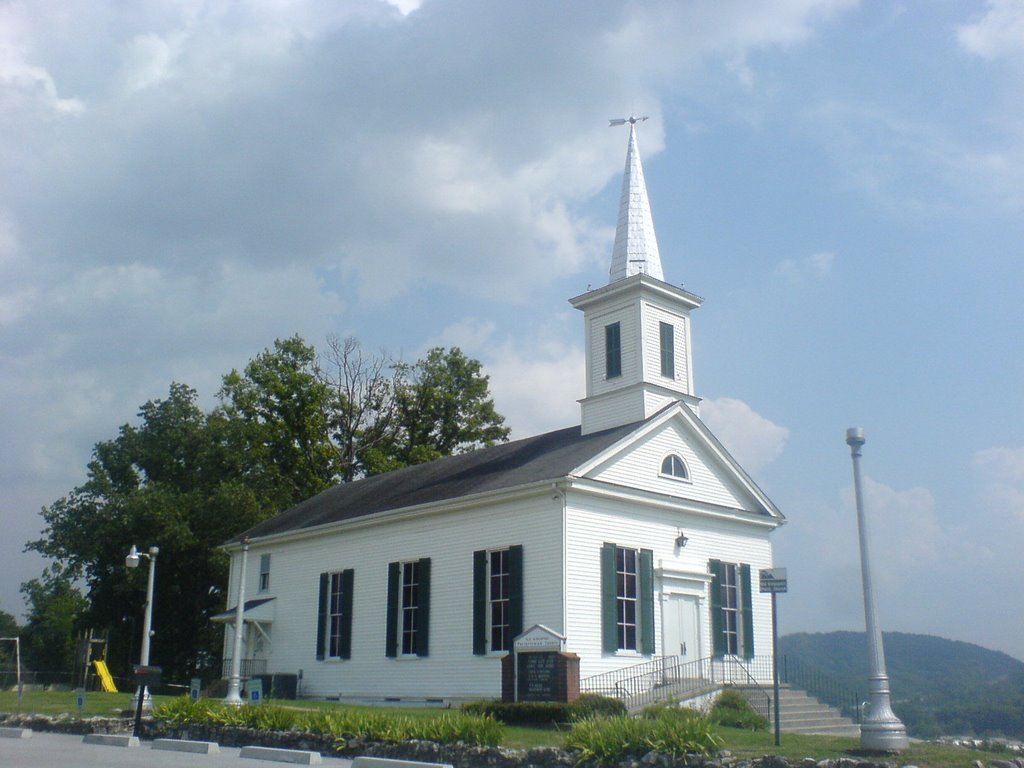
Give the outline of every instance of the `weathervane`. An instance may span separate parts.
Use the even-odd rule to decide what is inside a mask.
[[[631,116],[628,118],[610,119],[609,123],[609,127],[620,126],[627,123],[634,125],[638,122],[649,120],[648,116],[643,116],[639,117]]]

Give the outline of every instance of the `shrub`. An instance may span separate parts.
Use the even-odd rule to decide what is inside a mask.
[[[552,702],[505,702],[496,700],[472,702],[462,705],[463,712],[490,717],[502,723],[513,725],[552,726],[596,716],[612,717],[625,715],[627,711],[625,705],[621,700],[590,693],[581,695],[577,701],[571,704]]]
[[[155,718],[166,721],[173,726],[180,726],[195,722],[203,722],[207,721],[210,709],[217,705],[209,699],[200,699],[194,702],[189,695],[184,695],[156,705],[153,712]]]
[[[337,710],[299,711],[269,704],[230,706],[208,700],[193,702],[186,696],[159,705],[154,711],[154,716],[175,726],[202,724],[253,728],[265,731],[298,731],[331,735],[342,742],[357,738],[364,740],[396,743],[416,739],[447,743],[459,742],[481,746],[493,746],[500,743],[503,729],[492,717],[459,713],[445,713],[433,718],[416,719],[394,712],[365,712],[341,708]]]
[[[628,759],[638,759],[652,750],[676,758],[688,754],[708,755],[719,747],[722,741],[714,734],[711,722],[700,714],[688,715],[676,714],[667,708],[655,718],[633,718],[627,717],[593,718],[577,721],[566,739],[566,748],[578,750],[578,763],[592,762],[601,765],[612,765]]]
[[[641,711],[641,716],[647,719],[657,719],[663,717],[674,719],[683,722],[695,718],[702,718],[707,719],[707,715],[702,711],[670,702],[665,702],[647,706]]]
[[[546,726],[571,722],[574,718],[574,710],[572,705],[563,703],[541,702],[505,702],[493,700],[487,701],[471,702],[463,705],[463,712],[492,718],[507,725],[523,725]]]
[[[747,700],[738,690],[726,689],[718,696],[712,706],[709,717],[716,723],[725,726],[757,731],[764,730],[768,727],[768,720],[756,712]]]
[[[627,709],[625,703],[619,699],[594,693],[584,693],[572,704],[574,719],[582,719],[592,716],[603,716],[607,717],[622,716],[627,714]]]

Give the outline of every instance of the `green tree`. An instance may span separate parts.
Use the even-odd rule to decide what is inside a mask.
[[[172,678],[184,679],[207,660],[219,657],[219,635],[209,623],[209,616],[224,606],[217,591],[226,585],[227,558],[217,547],[234,534],[262,520],[275,509],[247,484],[225,423],[211,424],[197,404],[196,392],[183,384],[173,384],[167,399],[147,402],[140,410],[140,425],[123,425],[117,438],[96,444],[85,483],[41,512],[46,524],[43,537],[27,546],[59,562],[69,578],[83,578],[88,590],[89,608],[82,620],[88,628],[111,628],[111,659],[119,659],[114,671],[128,671],[128,649],[137,648],[145,593],[145,568],[126,573],[124,559],[132,544],[160,547],[154,596],[152,658]]]
[[[138,424],[124,424],[114,439],[96,443],[84,483],[42,511],[46,527],[41,538],[26,545],[60,564],[60,575],[85,582],[89,606],[80,620],[83,628],[110,629],[112,669],[127,674],[138,644],[145,593],[146,567],[126,573],[123,560],[133,543],[141,550],[159,546],[153,613],[152,662],[164,667],[166,679],[185,680],[197,671],[217,670],[223,634],[208,618],[223,609],[228,563],[220,545],[244,530],[338,482],[504,440],[509,432],[495,410],[479,363],[456,350],[435,349],[414,365],[395,364],[385,356],[364,356],[355,340],[332,341],[326,361],[319,360],[314,348],[295,335],[258,354],[241,372],[233,370],[223,378],[219,405],[207,413],[200,408],[196,391],[184,384],[172,383],[167,398],[149,401],[140,408]]]
[[[435,347],[414,365],[398,365],[400,379],[395,395],[399,431],[391,458],[394,464],[401,466],[420,463],[494,444],[507,440],[510,429],[504,426],[504,419],[496,410],[489,391],[489,378],[482,374],[480,362],[467,357],[457,346],[450,349]]]
[[[6,611],[0,610],[0,638],[12,638],[17,637],[22,633],[15,617]],[[14,657],[15,655],[13,643],[6,643],[0,642],[0,670],[9,669],[14,669]]]
[[[30,611],[23,634],[23,663],[34,670],[44,672],[69,674],[73,671],[76,651],[75,633],[87,608],[87,601],[66,573],[58,567],[52,566],[45,570],[42,576],[21,584],[21,590]]]
[[[316,350],[297,336],[275,341],[273,350],[265,350],[248,364],[241,374],[235,369],[224,377],[220,397],[223,403],[220,415],[236,442],[233,449],[245,453],[250,470],[264,491],[278,499],[282,507],[310,497],[332,485],[339,477],[339,453],[330,436],[334,400],[330,386],[318,376]]]

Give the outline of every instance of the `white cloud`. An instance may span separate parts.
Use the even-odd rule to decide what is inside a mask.
[[[497,408],[506,418],[506,424],[512,428],[514,439],[580,424],[580,412],[577,400],[584,396],[584,353],[582,347],[565,343],[553,338],[507,340],[498,347],[485,365],[485,371],[491,378],[491,389]]]
[[[777,265],[775,270],[776,274],[790,280],[797,281],[804,277],[817,278],[823,278],[831,273],[835,257],[834,253],[826,251],[821,251],[799,259],[786,259]]]
[[[84,111],[84,104],[79,99],[62,97],[58,94],[57,84],[47,68],[33,62],[29,44],[31,23],[21,3],[10,3],[0,7],[0,107],[9,112],[19,106],[27,110],[33,105],[39,104],[59,114],[76,115]]]
[[[172,35],[167,38],[151,33],[136,36],[129,45],[123,78],[128,91],[139,91],[156,85],[170,78],[173,74],[173,66],[179,54],[183,39],[183,35]]]
[[[1002,57],[1014,57],[1024,55],[1024,4],[1019,0],[988,0],[986,13],[975,22],[963,25],[957,28],[957,37],[960,44],[966,51],[990,60]]]
[[[743,467],[753,475],[759,472],[781,455],[789,435],[789,430],[770,421],[754,411],[749,405],[740,400],[725,397],[714,399],[706,399],[701,402],[701,418]]]
[[[0,484],[34,516],[37,508],[72,487],[95,441],[108,438],[148,398],[164,396],[170,380],[187,381],[209,399],[220,375],[280,337],[296,332],[315,342],[339,325],[359,326],[364,312],[402,327],[403,339],[383,326],[374,340],[394,346],[418,344],[458,316],[449,308],[462,301],[525,302],[550,283],[605,263],[610,243],[609,219],[591,220],[582,208],[621,171],[625,137],[602,123],[634,103],[653,116],[642,136],[645,159],[662,149],[661,94],[676,90],[703,66],[738,62],[757,81],[748,50],[797,44],[848,2],[720,3],[704,6],[662,1],[637,6],[608,1],[572,7],[541,3],[284,0],[183,2],[97,0],[88,4],[12,2],[0,5],[0,250],[0,423],[5,424]],[[487,339],[485,363],[499,407],[520,436],[579,422],[583,355],[566,334],[488,326],[458,328],[467,344]],[[406,317],[396,296],[425,292],[438,304],[437,317]]]
[[[990,517],[1016,521],[1020,526],[1024,527],[1024,448],[1016,449],[1000,447],[978,451],[973,458],[972,467],[980,504]]]
[[[834,161],[848,184],[895,213],[959,215],[972,208],[990,209],[994,206],[1015,212],[1022,207],[1021,185],[1024,180],[1024,134],[1019,125],[1009,124],[994,132],[991,124],[957,136],[942,123],[901,115],[898,110],[861,103],[829,101],[806,111],[804,117],[808,124],[815,126],[820,146]]]

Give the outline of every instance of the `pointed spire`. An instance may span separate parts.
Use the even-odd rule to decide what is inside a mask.
[[[609,273],[611,282],[642,272],[659,280],[664,280],[659,251],[652,218],[636,135],[636,123],[647,118],[631,117],[627,120],[612,121],[612,125],[630,122],[630,132],[611,267]]]

